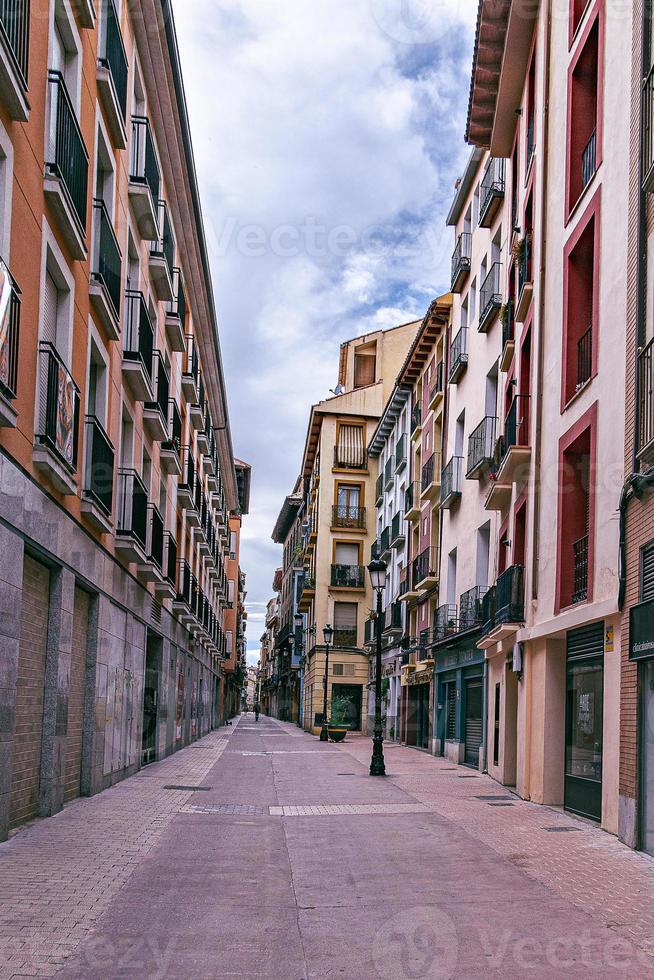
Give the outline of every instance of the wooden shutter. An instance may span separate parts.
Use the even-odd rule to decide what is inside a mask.
[[[375,380],[376,364],[376,358],[374,354],[355,354],[355,378],[354,383],[356,388],[362,387],[374,384]]]

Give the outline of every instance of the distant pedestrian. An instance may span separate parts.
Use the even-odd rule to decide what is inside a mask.
[[[255,720],[258,724],[260,710],[259,705],[257,702],[254,707],[255,719]]]

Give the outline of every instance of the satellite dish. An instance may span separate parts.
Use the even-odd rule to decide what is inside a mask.
[[[344,386],[339,383],[336,387],[335,389],[330,389],[330,392],[336,396],[338,396],[342,394],[345,390]]]

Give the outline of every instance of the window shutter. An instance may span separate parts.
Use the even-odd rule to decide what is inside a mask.
[[[364,468],[365,462],[363,427],[360,425],[342,424],[339,429],[338,446],[338,464],[345,466],[357,468]]]
[[[362,387],[374,384],[375,380],[376,359],[375,355],[367,354],[355,354],[355,387]]]
[[[654,600],[654,542],[642,547],[641,556],[641,601],[644,602]]]
[[[347,566],[358,566],[359,562],[359,548],[357,544],[347,543],[336,543],[335,552],[336,564]]]
[[[356,629],[357,623],[357,615],[358,603],[348,603],[336,602],[334,605],[334,628],[337,630],[345,630]]]

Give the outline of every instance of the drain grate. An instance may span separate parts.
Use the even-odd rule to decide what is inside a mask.
[[[206,791],[210,791],[213,787],[180,785],[174,784],[164,785],[163,789],[168,790],[182,791],[189,792]]]
[[[478,795],[474,797],[475,799],[486,802],[497,801],[512,801],[513,797],[509,795],[499,795]]]
[[[199,805],[190,804],[185,808],[185,812],[212,814],[233,815],[246,815],[269,816],[269,807],[256,806],[252,805],[231,804]]]
[[[502,801],[498,802],[490,802],[486,805],[493,807],[511,807],[515,805],[511,802],[507,802]]]
[[[354,773],[337,773],[336,776],[355,776],[358,774]]]
[[[458,778],[463,779],[468,779],[479,778],[475,775],[469,774],[467,775],[459,775]]]
[[[579,832],[583,829],[578,827],[560,826],[556,826],[552,827],[547,827],[543,829],[547,832],[556,833],[575,832]]]

